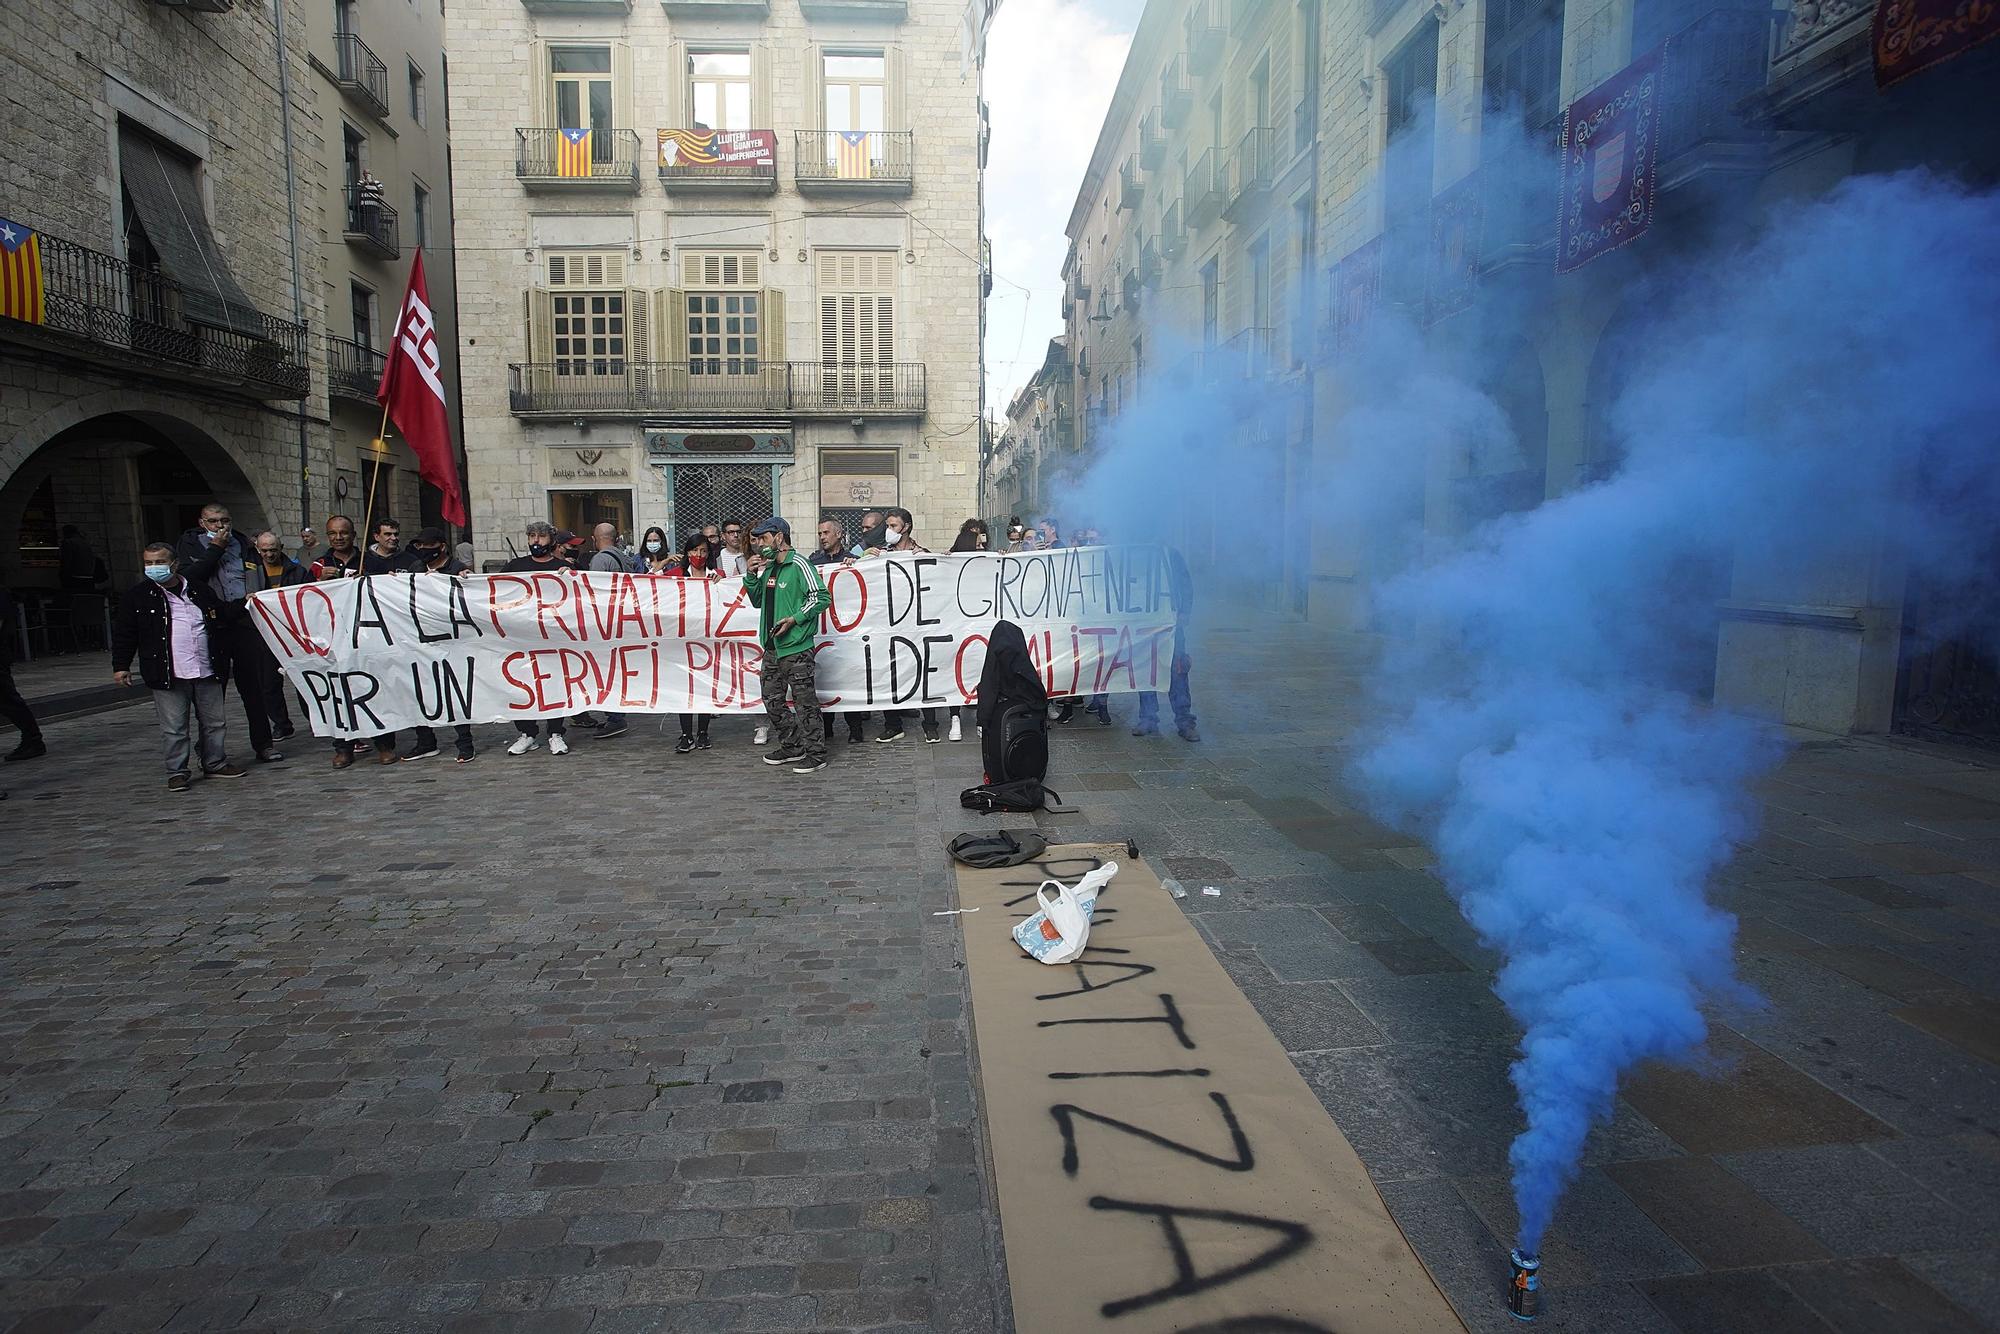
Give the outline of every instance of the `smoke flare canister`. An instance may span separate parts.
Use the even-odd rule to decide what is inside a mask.
[[[1525,1256],[1518,1250],[1510,1252],[1511,1274],[1507,1301],[1510,1314],[1518,1320],[1531,1321],[1539,1315],[1539,1257]]]

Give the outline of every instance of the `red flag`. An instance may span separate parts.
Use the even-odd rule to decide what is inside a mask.
[[[410,280],[389,349],[377,398],[418,458],[420,477],[443,492],[442,515],[447,521],[462,528],[469,524],[449,427],[438,346],[419,247],[413,258]]]

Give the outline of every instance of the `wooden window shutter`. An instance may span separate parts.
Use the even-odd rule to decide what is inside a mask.
[[[752,129],[775,129],[773,74],[770,46],[760,41],[751,47],[751,103]]]
[[[884,103],[884,127],[892,132],[912,129],[909,119],[908,66],[901,47],[892,46],[885,49],[884,71],[886,84]]]
[[[524,294],[526,305],[527,362],[532,363],[549,361],[553,355],[553,327],[551,294],[545,290],[531,289]]]
[[[893,362],[895,358],[895,332],[894,325],[895,303],[894,296],[879,294],[874,297],[875,334],[874,339],[875,360],[884,363]]]
[[[549,42],[537,39],[531,45],[529,72],[531,83],[529,104],[537,127],[555,128],[555,115],[553,93],[552,62]]]
[[[693,90],[689,50],[686,41],[676,40],[669,46],[667,68],[661,81],[665,95],[664,120],[661,125],[670,128],[690,128],[694,125],[693,110]]]
[[[823,53],[820,46],[809,44],[804,48],[805,72],[804,92],[807,99],[806,125],[826,129]]]
[[[785,349],[785,314],[784,293],[781,289],[768,288],[761,290],[760,315],[762,339],[762,359],[768,363],[784,363],[787,359]]]
[[[685,293],[679,289],[665,289],[662,294],[662,311],[667,327],[668,346],[666,360],[684,368],[688,360],[688,321]]]
[[[613,107],[614,127],[623,130],[635,129],[637,125],[634,65],[631,45],[624,41],[614,41],[611,45],[611,62],[613,89]]]
[[[651,297],[648,292],[638,289],[627,289],[625,295],[626,354],[628,362],[642,365],[652,361]]]

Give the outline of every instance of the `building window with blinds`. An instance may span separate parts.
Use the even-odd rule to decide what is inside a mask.
[[[825,404],[873,405],[894,399],[896,252],[821,252],[817,262],[820,356],[820,396]]]
[[[545,254],[543,272],[545,286],[528,293],[529,376],[565,393],[595,386],[624,393],[632,373],[647,362],[650,301],[647,293],[626,289],[625,255],[619,251],[557,252]]]

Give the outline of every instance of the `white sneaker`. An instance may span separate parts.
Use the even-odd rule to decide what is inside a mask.
[[[770,728],[766,725],[760,725],[755,730],[753,741],[753,746],[761,747],[768,743]]]
[[[549,751],[553,755],[563,755],[569,753],[570,747],[564,735],[558,733],[549,735],[548,742]]]
[[[506,748],[506,753],[510,755],[522,755],[539,748],[539,741],[535,736],[523,734],[517,737],[515,741]]]
[[[959,742],[962,738],[961,720],[956,715],[949,719],[948,740],[952,742]]]

